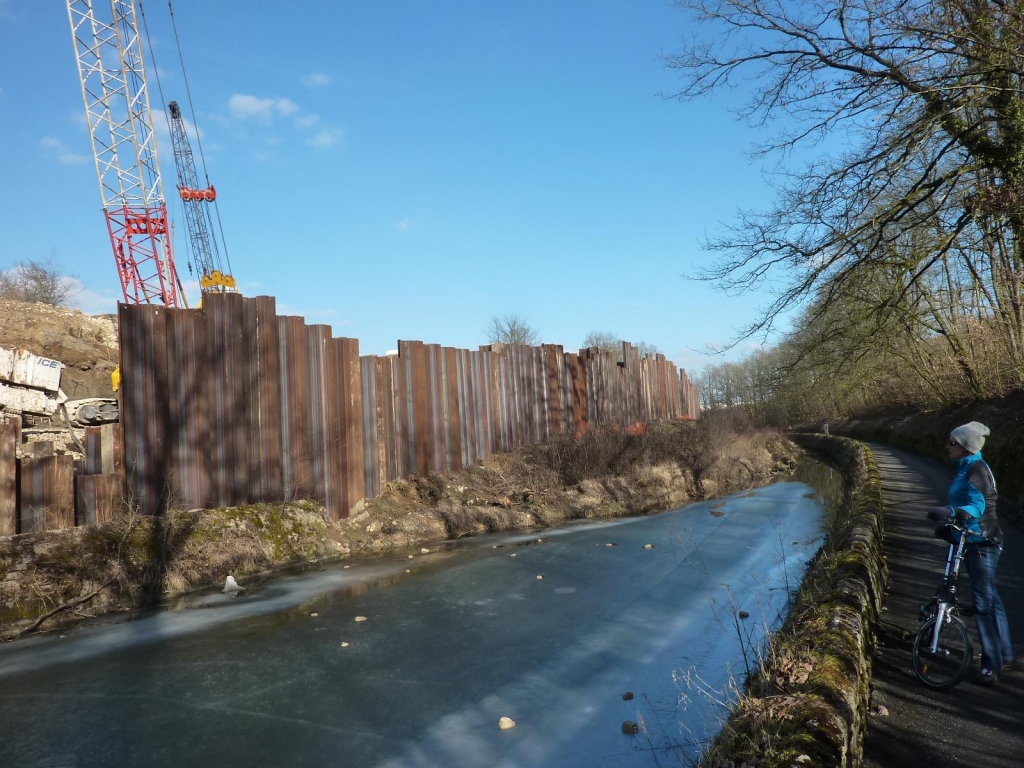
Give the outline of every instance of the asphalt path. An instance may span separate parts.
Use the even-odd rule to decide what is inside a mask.
[[[941,578],[948,546],[933,538],[934,523],[925,518],[927,507],[944,503],[952,474],[951,468],[911,453],[888,446],[869,444],[880,466],[885,504],[885,552],[890,574],[890,590],[887,596],[874,664],[872,707],[883,706],[889,711],[887,716],[872,715],[865,747],[866,767],[883,768],[966,766],[1019,768],[1024,762],[1024,673],[1006,670],[997,685],[987,688],[973,683],[970,676],[951,690],[940,692],[927,689],[915,678],[911,663],[912,642],[919,625],[919,606],[930,598]],[[1024,535],[1016,522],[1001,518],[1006,540],[997,573],[997,587],[1007,611],[1017,660],[1024,658]],[[965,619],[974,637],[976,655],[980,648],[972,618]],[[970,590],[961,588],[965,603],[970,606]],[[962,588],[969,585],[965,567],[962,573]]]

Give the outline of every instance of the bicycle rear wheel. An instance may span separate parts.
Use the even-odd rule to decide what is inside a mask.
[[[969,669],[972,659],[972,644],[968,630],[960,619],[954,616],[946,619],[939,631],[939,640],[936,652],[931,651],[936,618],[932,617],[921,626],[914,640],[912,655],[914,671],[921,682],[930,688],[939,690],[953,687],[963,679]]]

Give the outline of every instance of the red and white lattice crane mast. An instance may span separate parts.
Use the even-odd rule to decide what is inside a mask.
[[[105,218],[125,302],[130,304],[159,303],[170,307],[187,306],[174,262],[167,213],[134,0],[66,0]]]

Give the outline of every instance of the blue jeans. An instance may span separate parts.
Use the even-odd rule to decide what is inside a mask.
[[[996,589],[996,570],[1001,551],[1000,547],[984,544],[967,544],[966,549],[966,561],[972,587],[975,622],[982,647],[982,667],[998,674],[1004,664],[1012,661],[1013,651],[1006,612]]]

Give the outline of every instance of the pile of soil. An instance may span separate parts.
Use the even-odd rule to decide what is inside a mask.
[[[78,310],[44,304],[0,299],[0,347],[12,349],[25,349],[34,354],[64,363],[66,367],[62,380],[62,388],[70,399],[113,396],[110,377],[118,362],[118,335],[117,318],[113,315],[89,316]]]

